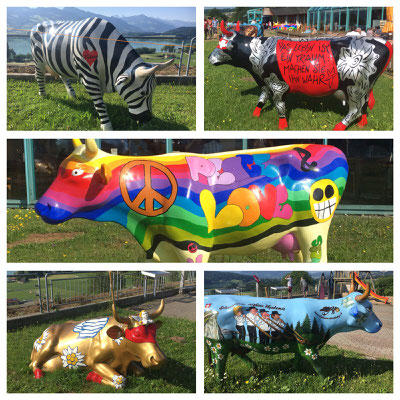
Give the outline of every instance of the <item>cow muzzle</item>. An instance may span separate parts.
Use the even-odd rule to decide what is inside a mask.
[[[159,351],[155,351],[147,357],[141,360],[143,367],[147,368],[156,369],[160,368],[164,365],[166,361],[166,357],[162,351],[158,350]]]
[[[35,206],[35,211],[43,220],[45,222],[49,224],[58,224],[64,222],[70,218],[71,212],[63,209],[57,206],[58,205],[53,205],[49,203],[41,203],[39,199]]]
[[[212,65],[217,66],[223,64],[232,60],[231,56],[230,56],[220,49],[217,48],[213,50],[213,51],[208,58],[209,61]]]

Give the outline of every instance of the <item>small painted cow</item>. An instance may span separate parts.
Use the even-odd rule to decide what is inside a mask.
[[[62,162],[55,180],[36,205],[36,211],[46,223],[58,224],[73,218],[84,218],[97,221],[114,221],[126,227],[135,237],[147,253],[146,257],[165,262],[207,262],[210,254],[253,254],[273,247],[283,255],[307,262],[327,262],[327,240],[330,223],[344,190],[348,173],[348,165],[345,157],[341,151],[331,146],[308,144],[210,154],[173,153],[158,156],[136,157],[112,155],[98,149],[94,139],[87,139],[84,146],[80,140],[74,140],[75,151]]]
[[[152,116],[152,98],[155,85],[155,72],[169,66],[174,60],[161,64],[154,65],[146,63],[110,22],[100,18],[89,18],[82,21],[55,22],[51,21],[40,23],[31,30],[31,48],[35,69],[35,74],[39,87],[39,94],[45,97],[45,73],[46,67],[53,74],[60,77],[66,87],[69,96],[75,98],[75,92],[70,84],[69,78],[75,78],[81,82],[92,99],[101,121],[101,129],[106,130],[112,130],[112,126],[102,97],[104,93],[117,92],[128,105],[130,116],[137,121],[148,121]]]
[[[370,292],[368,284],[364,293],[353,292],[344,298],[329,300],[302,298],[287,300],[283,299],[225,295],[205,296],[205,340],[210,364],[215,370],[217,378],[222,379],[224,375],[227,358],[230,354],[236,355],[255,370],[257,365],[246,355],[251,351],[267,355],[286,353],[295,353],[294,367],[297,368],[301,359],[307,360],[319,375],[323,377],[323,373],[320,366],[318,352],[332,336],[338,333],[356,330],[363,330],[370,333],[377,333],[383,325],[373,312],[371,303],[367,300]],[[247,334],[241,337],[238,324],[239,318],[247,331],[254,330],[256,339]]]
[[[162,300],[159,308],[154,313],[150,313],[146,321],[137,316],[125,317],[119,316],[115,308],[113,294],[113,317],[96,318],[79,322],[71,321],[62,324],[49,326],[34,343],[31,355],[31,367],[36,379],[43,378],[43,372],[50,372],[60,369],[90,369],[86,380],[108,385],[118,389],[124,387],[127,374],[143,375],[144,371],[137,363],[141,363],[144,368],[160,368],[166,361],[166,357],[156,342],[156,332],[161,323],[152,321],[164,311],[164,300]]]
[[[289,92],[298,92],[311,96],[319,97],[333,95],[349,103],[349,112],[344,119],[335,126],[334,130],[344,130],[350,125],[358,120],[360,126],[365,126],[367,122],[366,110],[368,105],[371,110],[375,102],[372,90],[376,81],[386,68],[392,56],[392,46],[389,42],[379,38],[349,36],[338,38],[309,39],[281,39],[277,37],[249,38],[235,31],[228,31],[221,20],[221,30],[223,34],[216,49],[209,55],[209,61],[214,65],[226,64],[246,69],[252,76],[261,90],[257,106],[252,114],[256,117],[260,117],[261,110],[270,95],[279,115],[279,129],[287,128],[285,97]]]

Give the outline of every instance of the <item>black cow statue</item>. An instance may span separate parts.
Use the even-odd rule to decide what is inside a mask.
[[[258,117],[269,96],[271,97],[279,116],[279,130],[288,128],[286,117],[285,96],[290,92],[299,92],[310,96],[319,97],[332,95],[347,102],[349,106],[349,112],[344,119],[335,126],[333,130],[344,130],[355,121],[360,126],[365,126],[367,122],[367,105],[371,110],[374,105],[373,86],[378,78],[386,68],[392,56],[393,49],[391,43],[380,38],[347,36],[338,38],[304,39],[281,39],[277,37],[270,37],[254,38],[245,36],[236,31],[230,31],[225,28],[224,21],[220,21],[222,36],[217,47],[209,56],[209,61],[215,66],[225,64],[246,69],[253,77],[262,91],[252,116]]]

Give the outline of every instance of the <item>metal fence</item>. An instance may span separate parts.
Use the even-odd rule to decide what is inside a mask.
[[[47,312],[57,308],[63,308],[77,304],[81,305],[104,300],[111,298],[109,277],[107,272],[58,272],[56,273],[46,273],[43,277],[43,273],[17,274],[7,276],[7,303],[9,316],[17,315],[25,309],[29,309],[33,312]],[[144,275],[139,271],[132,271],[122,272],[113,272],[113,286],[116,299],[133,296],[143,295],[144,301],[149,294],[154,296],[159,292],[166,289],[180,288],[187,286],[195,286],[196,280],[196,271],[172,271],[163,276],[158,276],[154,279]]]

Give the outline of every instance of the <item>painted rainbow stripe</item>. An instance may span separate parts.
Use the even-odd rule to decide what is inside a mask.
[[[295,227],[317,224],[310,209],[310,187],[315,182],[327,178],[336,184],[340,201],[344,190],[348,173],[348,166],[344,154],[337,148],[325,145],[301,144],[280,147],[203,155],[184,153],[176,153],[147,157],[131,157],[111,155],[102,151],[92,160],[87,160],[84,156],[72,154],[61,164],[58,176],[37,204],[37,209],[46,222],[59,223],[71,218],[84,218],[97,221],[113,221],[125,226],[135,237],[151,258],[159,242],[166,241],[183,250],[187,250],[189,244],[193,242],[201,249],[208,252],[249,245],[273,233],[283,232]],[[151,162],[151,189],[165,199],[171,199],[173,189],[170,178],[162,171],[156,167],[158,163],[168,169],[177,185],[176,197],[169,208],[159,215],[150,216],[134,211],[125,203],[120,189],[125,186],[132,201],[139,195],[146,184],[145,167],[139,163],[121,180],[121,170],[130,161]],[[235,201],[246,202],[246,197],[249,192],[257,193],[259,202],[266,196],[263,203],[264,214],[252,214],[247,225],[244,221],[226,221],[238,210]],[[98,172],[102,164],[106,164],[112,173],[111,181],[106,185],[102,185]],[[54,215],[58,213],[55,221],[46,220],[43,214],[49,206],[57,205]],[[71,174],[76,167],[85,170],[75,182]],[[159,209],[163,204],[155,200],[152,208]],[[146,203],[136,205],[145,213]],[[271,196],[276,203],[272,208],[270,200]],[[251,206],[247,205],[248,209],[244,213],[251,213]],[[232,200],[234,190],[238,198]],[[213,201],[215,201],[214,216],[213,211]]]

